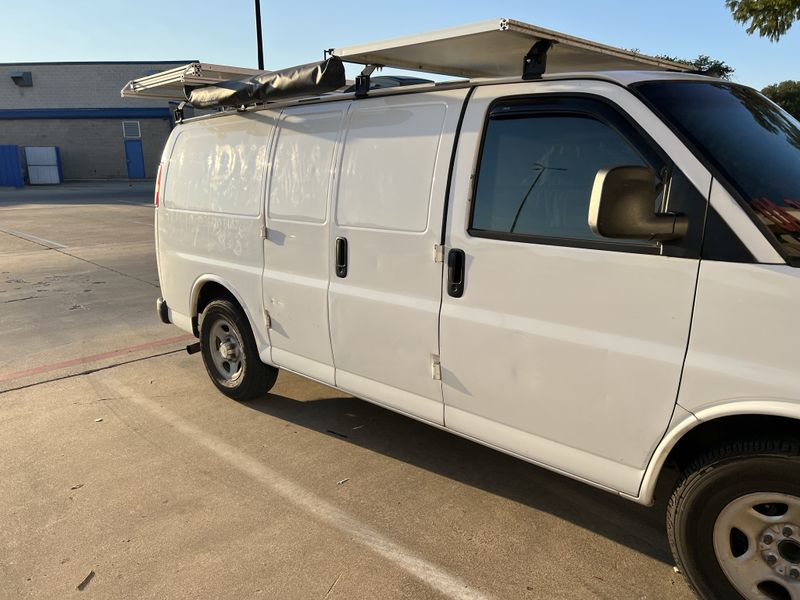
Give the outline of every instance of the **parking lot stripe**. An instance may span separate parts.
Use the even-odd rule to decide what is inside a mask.
[[[14,372],[0,374],[0,382],[3,382],[21,378],[50,372],[74,366],[82,365],[141,351],[155,348],[171,344],[183,343],[195,340],[194,336],[188,335],[181,335],[130,346],[102,353],[77,358]]]
[[[275,492],[287,501],[328,525],[343,532],[345,536],[355,540],[447,597],[468,600],[487,600],[487,596],[478,591],[469,588],[467,583],[405,547],[389,539],[377,531],[298,484],[282,476],[256,459],[218,437],[203,430],[199,427],[161,405],[136,392],[125,384],[113,379],[105,379],[101,384],[112,389],[116,396],[133,402],[195,442],[213,453],[232,466]]]

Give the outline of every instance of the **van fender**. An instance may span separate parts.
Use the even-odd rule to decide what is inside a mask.
[[[192,285],[190,300],[190,308],[192,321],[195,326],[199,328],[197,309],[200,291],[205,284],[211,282],[216,283],[225,288],[236,300],[242,308],[249,323],[254,336],[259,354],[263,356],[264,353],[270,346],[268,338],[264,336],[262,328],[254,326],[256,322],[247,304],[244,300],[241,295],[229,281],[215,274],[202,274],[196,278]]]
[[[740,416],[768,416],[789,418],[800,421],[800,401],[783,398],[737,398],[727,399],[704,405],[701,409],[691,412],[677,404],[676,410],[682,412],[681,416],[676,413],[670,428],[656,448],[645,471],[638,497],[623,495],[642,504],[653,505],[655,490],[662,469],[671,451],[688,432],[700,425],[723,417]]]

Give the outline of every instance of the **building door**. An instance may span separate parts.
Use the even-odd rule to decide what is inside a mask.
[[[145,177],[145,172],[143,150],[141,139],[129,139],[124,141],[128,176],[129,179],[141,179]]]

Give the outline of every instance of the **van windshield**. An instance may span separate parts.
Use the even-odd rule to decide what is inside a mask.
[[[712,164],[748,203],[757,219],[776,240],[794,266],[800,266],[800,123],[795,119],[754,90],[727,82],[648,82],[636,86],[637,91]]]

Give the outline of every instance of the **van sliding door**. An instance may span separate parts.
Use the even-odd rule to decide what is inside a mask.
[[[439,351],[438,320],[441,297],[442,264],[435,261],[434,246],[440,242],[447,174],[457,123],[466,89],[439,92],[370,98],[354,102],[348,115],[329,245],[331,250],[330,323],[337,386],[391,408],[441,425],[443,408],[441,386],[431,365]]]

